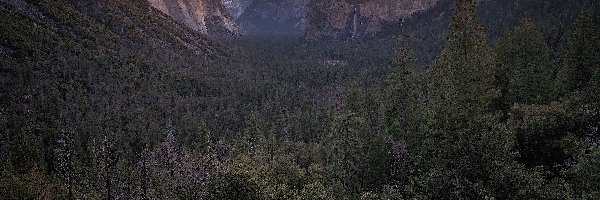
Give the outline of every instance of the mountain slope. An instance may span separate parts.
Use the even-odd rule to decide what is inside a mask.
[[[408,17],[416,12],[428,9],[436,4],[439,0],[397,0],[395,1],[381,0],[357,1],[355,2],[344,0],[311,0],[309,4],[307,22],[307,26],[305,34],[308,38],[319,38],[342,39],[348,38],[353,35],[371,35],[380,31],[384,23],[396,22]]]
[[[222,0],[223,5],[225,6],[231,15],[233,17],[236,19],[242,15],[248,6],[250,6],[254,0]]]
[[[222,0],[224,5],[239,25],[241,30],[250,35],[300,35],[304,31],[306,19],[308,2],[310,0],[279,0],[275,1],[271,0]]]
[[[167,126],[180,131],[181,135],[194,131],[201,116],[210,115],[216,102],[224,102],[216,96],[223,93],[220,88],[228,85],[217,77],[223,77],[224,65],[218,65],[219,61],[229,57],[229,50],[213,41],[206,36],[176,23],[150,7],[146,1],[138,0],[0,0],[0,91],[0,137],[0,153],[1,166],[8,162],[17,169],[11,179],[2,178],[0,185],[2,195],[2,199],[36,199],[44,195],[65,194],[64,188],[50,188],[56,180],[49,175],[59,169],[55,152],[58,138],[66,134],[78,141],[72,156],[83,159],[90,158],[93,145],[108,138],[130,147],[137,156],[145,145],[158,143]],[[102,187],[96,182],[90,182],[96,175],[95,160],[71,161],[87,171],[77,171],[78,176],[71,181],[82,184],[74,185],[78,198],[93,198]],[[29,180],[29,173],[38,173],[37,182]],[[67,199],[67,196],[43,196],[48,199]],[[121,152],[114,155],[121,158],[126,154]],[[33,196],[3,196],[13,194]],[[4,166],[0,176],[5,177]]]
[[[305,26],[305,20],[307,13],[307,8],[308,0],[285,0],[281,1],[259,0],[254,0],[244,11],[237,20],[240,25],[245,32],[252,35],[263,34],[261,35],[288,34],[300,35],[304,30]]]
[[[148,0],[151,5],[162,12],[194,30],[205,34],[216,35],[225,33],[228,34],[238,34],[238,29],[234,20],[219,0],[179,0],[175,1],[171,0]]]

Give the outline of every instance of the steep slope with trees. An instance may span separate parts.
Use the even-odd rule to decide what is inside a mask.
[[[76,1],[54,0],[26,1],[0,1],[0,46],[2,50],[0,54],[2,85],[0,91],[2,160],[0,188],[2,199],[21,199],[44,198],[50,199],[85,198],[106,198],[165,195],[156,188],[167,188],[167,183],[157,182],[167,168],[148,168],[148,166],[167,161],[155,154],[165,129],[159,128],[167,124],[177,127],[197,127],[182,124],[183,112],[200,109],[191,105],[207,105],[198,99],[186,98],[184,94],[194,92],[183,87],[175,80],[187,80],[200,83],[200,78],[209,73],[218,74],[221,69],[210,63],[228,56],[227,49],[204,36],[179,25],[157,13],[143,1]],[[184,157],[190,171],[177,173],[189,173],[199,166],[191,163],[199,162],[203,157],[191,156]],[[204,178],[195,172],[184,180],[191,182],[185,186],[197,187]],[[135,191],[122,188],[123,183],[135,187],[141,188]],[[206,88],[211,88],[216,81],[206,83]],[[185,184],[182,179],[172,179],[180,184]],[[174,148],[167,145],[161,148]],[[190,119],[200,117],[192,115]],[[171,115],[179,117],[162,117]]]

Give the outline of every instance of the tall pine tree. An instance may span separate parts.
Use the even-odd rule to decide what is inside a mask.
[[[433,72],[429,86],[429,118],[432,126],[446,130],[454,130],[460,128],[478,118],[488,114],[491,109],[491,103],[498,95],[498,91],[494,84],[495,80],[495,65],[494,54],[486,43],[486,36],[482,27],[475,17],[476,0],[459,0],[456,4],[454,11],[452,24],[445,49],[434,65]]]
[[[529,16],[525,15],[521,21],[514,30],[506,32],[499,41],[497,49],[498,60],[497,79],[502,92],[502,102],[509,107],[514,103],[537,104],[543,104],[553,99],[553,86],[555,70],[551,61],[549,50],[543,35],[538,29],[533,21]]]
[[[568,35],[566,40],[565,49],[563,56],[564,67],[562,71],[566,76],[563,84],[567,85],[567,90],[574,90],[581,89],[589,85],[599,85],[600,61],[600,30],[600,26],[599,22],[600,18],[600,14],[593,8],[598,8],[597,3],[588,8],[584,9],[576,21],[572,31]]]
[[[423,82],[421,74],[415,63],[412,53],[407,50],[403,50],[395,55],[392,67],[392,71],[387,80],[386,85],[384,103],[384,119],[386,131],[389,134],[402,139],[408,137],[417,131],[422,119],[422,111],[423,107],[421,101],[423,94]]]
[[[499,122],[493,103],[498,96],[499,92],[495,85],[495,60],[493,51],[487,46],[485,33],[475,16],[476,0],[457,0],[452,17],[453,21],[446,47],[435,64],[428,89],[427,116],[427,132],[415,162],[416,173],[408,190],[419,199],[490,199],[539,198],[537,189],[523,190],[528,186],[539,184],[540,179],[528,172],[520,165],[516,163],[512,148],[514,144],[514,135],[508,133]]]

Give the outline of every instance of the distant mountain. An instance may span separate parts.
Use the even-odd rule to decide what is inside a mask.
[[[383,35],[390,35],[409,34],[426,30],[435,31],[424,35],[438,34],[443,35],[455,0],[221,0],[224,6],[234,18],[242,31],[252,35],[267,35],[280,34],[303,35],[306,39],[317,40],[327,39],[340,40],[347,40],[354,37],[361,38],[381,37]],[[551,23],[564,23],[576,13],[583,1],[579,0],[546,0],[542,1],[500,0],[480,0],[478,14],[482,22],[489,27],[490,35],[499,35],[507,28],[515,24],[524,13],[531,13],[536,20],[543,26],[550,28],[562,26],[557,25],[551,27]],[[544,31],[549,34],[561,34],[553,30]],[[416,20],[424,23],[415,24]],[[440,38],[436,36],[432,38]]]
[[[253,35],[299,35],[303,33],[305,26],[305,22],[307,11],[308,0],[223,0],[223,4],[236,19],[241,28],[246,34]]]
[[[16,48],[21,49],[29,47],[28,43],[40,45],[31,51],[41,51],[46,48],[51,49],[58,48],[67,49],[79,46],[87,47],[78,49],[79,51],[88,52],[100,51],[109,54],[130,50],[141,55],[145,53],[159,54],[181,54],[175,57],[183,57],[183,51],[191,52],[192,55],[201,55],[207,58],[222,57],[225,53],[225,49],[204,35],[188,28],[153,8],[144,0],[53,0],[37,1],[15,0],[1,0],[0,6],[3,22],[1,28],[3,41],[1,46],[6,46],[10,49]],[[16,36],[28,39],[22,41],[9,39]],[[91,53],[90,59],[100,56],[96,53]],[[78,60],[85,60],[84,54],[80,54]],[[35,43],[44,40],[50,40],[53,42]]]
[[[307,20],[307,25],[305,34],[308,38],[317,39],[327,38],[334,39],[345,39],[362,35],[372,35],[377,33],[381,30],[384,23],[397,22],[409,17],[414,13],[428,9],[436,5],[439,0],[364,0],[360,1],[340,0],[311,0],[309,4]]]
[[[178,1],[168,0],[148,0],[152,6],[183,24],[194,30],[202,33],[211,35],[226,34],[238,34],[238,29],[236,23],[220,0],[182,0]]]
[[[229,12],[233,18],[234,17],[236,19],[240,17],[245,11],[246,9],[254,0],[222,0],[222,3]]]

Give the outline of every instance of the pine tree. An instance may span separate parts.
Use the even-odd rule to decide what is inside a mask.
[[[582,199],[596,199],[600,198],[600,173],[598,173],[600,170],[600,147],[596,146],[594,147],[590,147],[586,150],[587,152],[581,154],[576,157],[576,164],[566,171],[566,175],[569,179],[573,185],[574,194],[575,198]]]
[[[539,31],[532,19],[526,14],[514,30],[506,32],[500,40],[497,49],[498,60],[497,79],[500,88],[502,92],[502,101],[508,108],[515,103],[536,104],[542,104],[546,103],[554,98],[553,92],[554,92],[553,86],[555,69],[550,58],[549,49],[545,42],[543,34]]]
[[[423,94],[423,90],[422,85],[423,81],[420,72],[415,63],[412,52],[405,50],[395,54],[392,71],[387,80],[386,85],[384,103],[384,120],[386,132],[394,137],[405,140],[408,139],[416,139],[414,133],[416,133],[420,124],[422,124],[422,114],[423,108],[421,101]]]
[[[266,137],[260,120],[255,112],[252,112],[248,118],[246,127],[243,134],[244,141],[242,141],[242,149],[238,149],[252,155],[256,153],[259,150],[263,150],[265,142]]]
[[[500,122],[492,103],[499,96],[495,84],[495,61],[494,54],[487,45],[485,32],[475,17],[476,0],[457,0],[454,8],[453,21],[446,46],[433,68],[432,79],[428,87],[427,118],[426,134],[415,161],[417,171],[407,190],[418,198],[449,199],[477,199],[498,198],[502,199],[521,198],[536,198],[537,191],[522,191],[522,187],[527,187],[534,183],[536,177],[524,170],[522,166],[516,163],[512,149],[514,145],[514,135],[509,133]]]
[[[66,186],[68,191],[68,199],[74,199],[74,181],[75,175],[73,163],[74,149],[74,142],[73,137],[74,133],[70,131],[61,131],[57,142],[58,146],[54,151],[56,159],[55,163],[58,173]]]
[[[575,150],[574,162],[571,167],[566,172],[567,179],[572,186],[574,198],[581,199],[600,199],[600,176],[598,172],[600,169],[600,146],[597,144],[600,139],[600,55],[600,16],[600,2],[596,1],[590,1],[591,3],[582,12],[576,21],[573,29],[568,36],[564,61],[564,70],[568,76],[567,83],[571,86],[570,90],[576,90],[574,97],[582,97],[577,106],[583,111],[576,116],[585,120],[581,125],[583,136],[577,143],[581,148]]]
[[[430,125],[442,130],[455,130],[473,122],[477,118],[489,114],[493,100],[498,97],[498,91],[494,84],[495,80],[495,67],[494,54],[486,44],[486,36],[482,27],[475,17],[476,0],[459,0],[456,4],[454,11],[452,24],[445,49],[434,65],[431,81],[428,87],[428,94],[429,100],[428,104]]]
[[[118,156],[116,152],[115,141],[115,134],[111,132],[101,137],[103,138],[101,140],[97,145],[95,139],[92,147],[92,151],[94,162],[96,172],[100,191],[103,199],[112,199],[116,196],[115,191],[115,170]]]
[[[581,89],[589,85],[598,85],[600,80],[599,76],[600,72],[600,30],[600,21],[600,15],[596,9],[599,6],[591,6],[588,8],[584,9],[577,19],[573,29],[568,35],[566,40],[565,51],[563,54],[564,68],[562,71],[566,76],[566,77],[562,84],[568,85],[567,91]]]
[[[190,134],[185,141],[185,145],[188,149],[198,153],[200,153],[210,150],[207,148],[209,148],[212,142],[211,133],[205,121],[201,120],[195,133]]]
[[[358,137],[363,132],[359,131],[363,128],[364,123],[364,119],[353,115],[344,115],[340,116],[331,116],[327,132],[321,144],[327,148],[324,157],[325,162],[328,163],[328,168],[330,178],[341,183],[346,188],[354,190],[358,190],[357,182],[359,178],[355,172],[356,168],[352,166],[357,166],[356,151],[360,147],[357,143]]]

